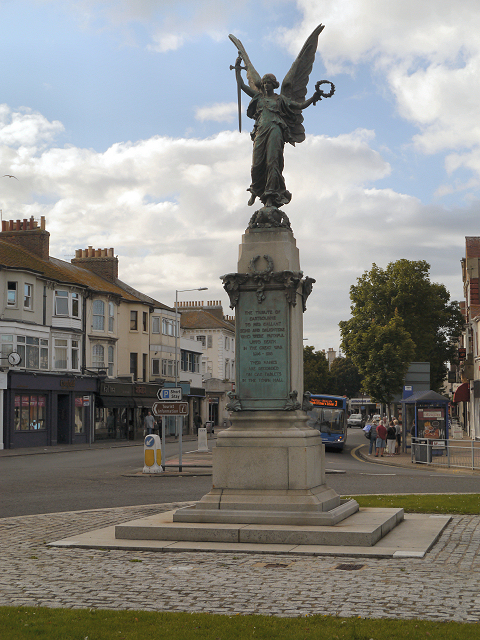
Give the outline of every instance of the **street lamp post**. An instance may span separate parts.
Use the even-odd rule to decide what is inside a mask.
[[[206,287],[180,290],[176,290],[175,303],[175,330],[174,328],[175,336],[175,387],[177,387],[179,382],[178,367],[179,369],[178,348],[178,336],[179,332],[178,321],[178,293],[193,291],[203,291],[209,289]],[[179,441],[179,472],[182,472],[182,447],[183,425],[183,416],[180,422],[181,427],[178,430],[178,417],[175,415],[175,431],[178,431]]]

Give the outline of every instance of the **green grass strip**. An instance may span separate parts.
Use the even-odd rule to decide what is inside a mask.
[[[403,508],[406,513],[462,514],[480,514],[480,494],[424,494],[420,495],[412,494],[407,495],[370,495],[348,496],[353,498],[359,503],[360,507],[377,507],[388,508],[392,507]]]
[[[253,615],[219,615],[195,613],[157,613],[138,611],[75,610],[66,609],[0,607],[0,632],[2,640],[171,640],[211,640],[260,639],[290,640],[331,639],[358,640],[418,640],[440,640],[447,639],[472,640],[480,637],[480,625],[471,623],[420,621],[416,620],[345,618],[318,615],[298,618],[287,618]]]

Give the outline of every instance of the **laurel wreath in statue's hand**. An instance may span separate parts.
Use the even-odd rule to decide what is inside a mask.
[[[320,80],[315,85],[315,91],[313,104],[315,105],[317,101],[321,100],[323,98],[329,98],[333,96],[335,91],[335,85],[331,81],[325,80]],[[331,90],[327,93],[320,89],[320,87],[323,84],[330,84]]]

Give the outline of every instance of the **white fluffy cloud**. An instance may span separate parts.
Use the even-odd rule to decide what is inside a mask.
[[[461,167],[468,169],[480,178],[480,127],[477,122],[480,109],[480,92],[477,87],[480,68],[480,14],[477,0],[460,0],[454,3],[448,0],[343,0],[296,0],[303,14],[302,23],[291,29],[282,31],[283,38],[291,53],[296,55],[313,26],[321,22],[327,26],[319,38],[319,50],[330,74],[342,71],[355,73],[356,65],[367,62],[374,69],[379,82],[384,81],[395,98],[399,114],[419,128],[412,141],[417,150],[428,155],[448,150],[457,152],[447,162],[447,169],[452,172]],[[478,181],[473,181],[462,187],[478,188]]]
[[[47,125],[30,146],[15,147],[0,144],[0,156],[16,169],[21,173],[21,181],[8,181],[3,201],[4,219],[46,215],[52,255],[63,258],[86,246],[113,247],[120,258],[120,275],[128,283],[170,305],[176,288],[210,287],[205,299],[228,300],[220,285],[219,275],[236,270],[237,248],[253,210],[247,207],[251,145],[249,133],[224,132],[205,140],[156,137],[135,143],[117,143],[103,153],[72,147],[41,146],[50,142],[50,129]],[[432,262],[433,275],[455,274],[464,241],[457,218],[442,208],[423,206],[417,199],[374,184],[390,173],[390,165],[371,146],[375,137],[371,131],[359,130],[336,137],[308,136],[304,144],[286,150],[286,180],[294,199],[284,211],[290,218],[300,251],[303,271],[317,280],[305,318],[306,336],[313,345],[338,346],[338,321],[349,317],[348,289],[373,261],[383,266],[396,258],[426,259]],[[444,282],[459,292],[460,276]],[[464,223],[474,218],[474,210],[462,212]],[[10,124],[0,125],[0,141],[4,130]]]
[[[24,146],[28,147],[43,146],[52,141],[59,133],[63,131],[63,125],[58,121],[49,122],[44,116],[27,108],[22,108],[17,111],[12,111],[7,104],[0,104],[0,145],[4,145],[10,147],[19,147]]]
[[[237,114],[237,103],[217,103],[212,105],[197,108],[195,114],[195,118],[200,121],[205,121],[232,122]]]

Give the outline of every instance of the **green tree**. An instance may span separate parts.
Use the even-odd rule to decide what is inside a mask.
[[[413,340],[414,352],[403,362],[402,369],[412,361],[430,362],[431,378],[430,385],[432,389],[439,390],[447,371],[446,363],[455,360],[455,342],[463,329],[463,318],[457,302],[450,301],[450,295],[444,285],[431,282],[429,278],[430,265],[424,261],[411,261],[403,259],[390,263],[384,271],[373,264],[372,269],[357,280],[350,290],[352,319],[340,323],[343,351],[351,357],[364,377],[364,389],[376,397],[370,386],[374,377],[372,368],[367,380],[365,368],[370,361],[373,365],[376,353],[371,354],[364,348],[358,350],[361,345],[374,344],[372,340],[372,326],[377,331],[382,327],[386,328],[395,317],[403,322],[398,325],[399,337]],[[392,342],[398,356],[400,344],[397,340]],[[387,345],[382,338],[379,344]],[[407,349],[402,357],[407,357]]]
[[[415,350],[415,345],[409,334],[404,328],[402,319],[396,314],[385,326],[380,326],[374,321],[362,334],[358,333],[351,341],[351,347],[361,357],[361,366],[359,366],[363,376],[363,389],[377,402],[388,404],[393,401],[394,395],[402,390],[403,381],[409,365],[413,358]]]
[[[329,372],[328,361],[324,352],[320,351],[314,351],[314,346],[304,346],[304,390],[316,394],[328,394],[332,393],[332,386],[331,377]]]
[[[330,374],[332,381],[333,393],[337,395],[345,395],[350,398],[357,396],[361,389],[362,383],[362,377],[357,367],[349,357],[339,357],[334,360],[330,368]]]

